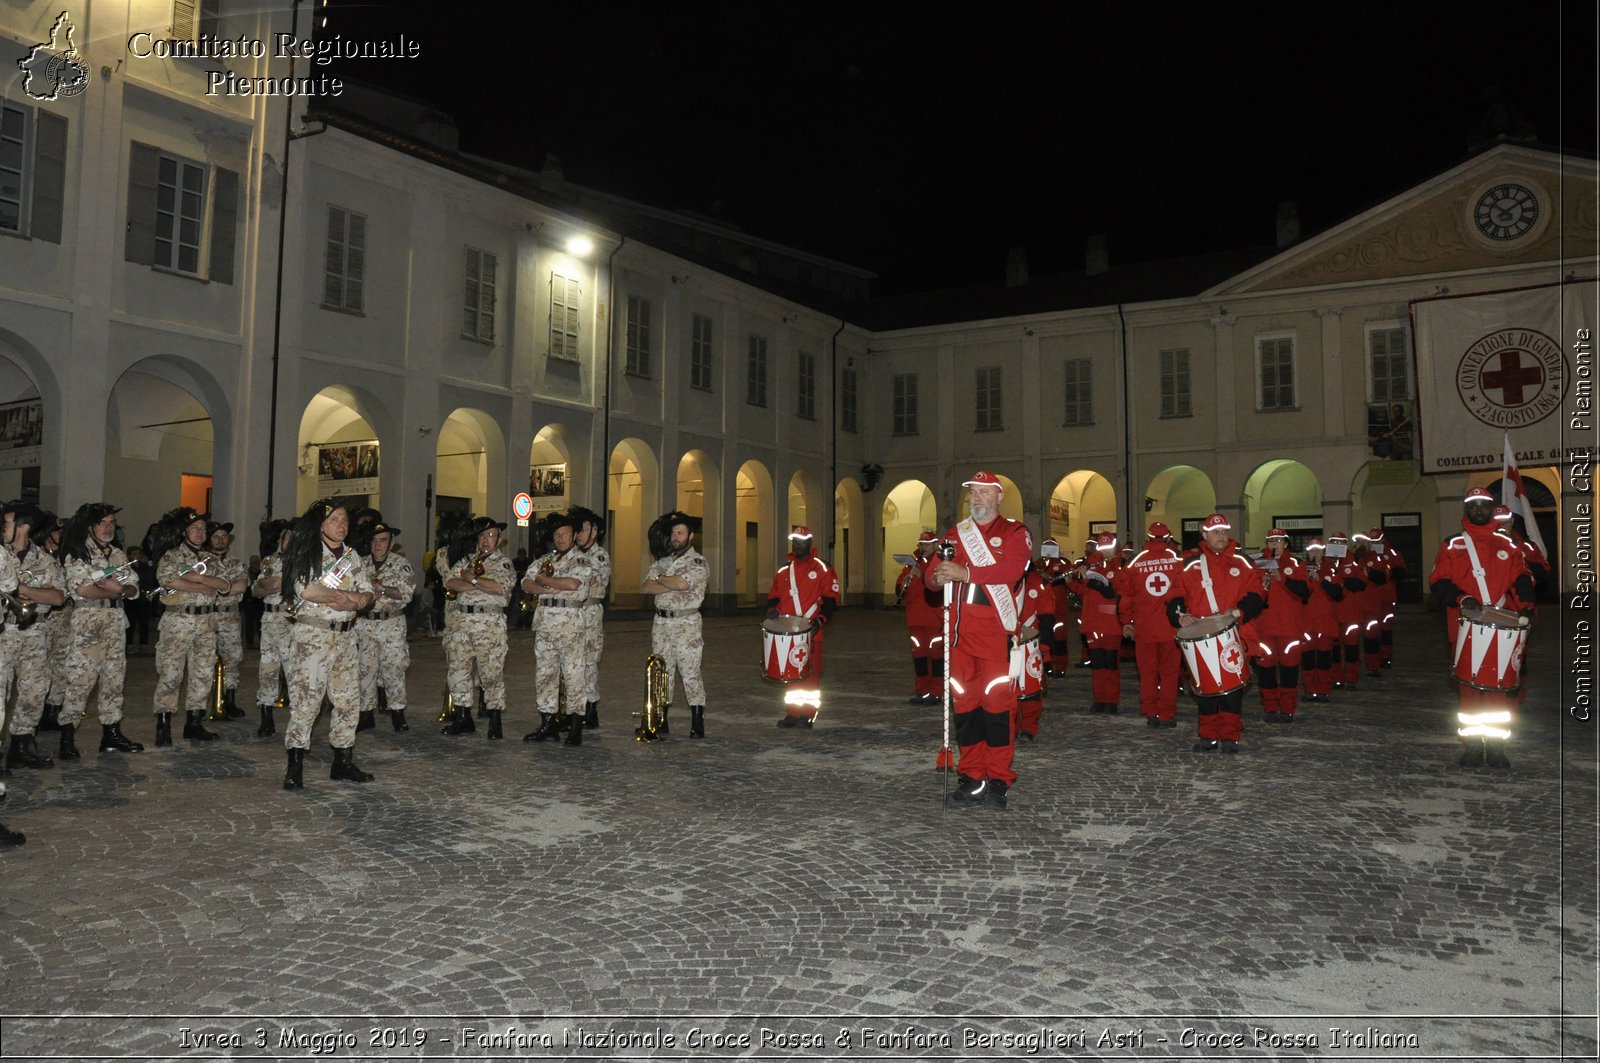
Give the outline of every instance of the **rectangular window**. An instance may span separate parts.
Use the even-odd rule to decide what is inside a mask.
[[[1002,430],[1002,367],[984,367],[975,370],[976,430],[981,432]]]
[[[1087,359],[1070,359],[1065,362],[1064,426],[1088,425],[1093,424],[1092,399],[1091,361]]]
[[[814,355],[800,351],[797,356],[797,413],[800,418],[811,420],[815,420],[816,378],[816,363]]]
[[[26,189],[30,168],[26,163],[28,156],[28,127],[31,110],[5,102],[0,108],[0,231],[23,232]]]
[[[328,220],[325,258],[324,307],[358,313],[364,311],[364,240],[366,217],[362,214],[331,205],[328,209]]]
[[[747,385],[747,404],[764,407],[768,404],[767,395],[768,343],[767,338],[751,334],[748,338]]]
[[[1190,378],[1190,351],[1186,349],[1171,349],[1159,351],[1160,374],[1161,418],[1192,417]]]
[[[194,41],[202,36],[214,39],[220,36],[220,0],[174,0],[172,15],[172,36],[175,40]]]
[[[916,374],[896,374],[892,381],[892,434],[897,435],[918,435],[918,379]]]
[[[1406,402],[1411,399],[1405,327],[1372,327],[1368,331],[1369,401],[1376,403]]]
[[[493,343],[495,336],[495,310],[497,291],[497,257],[492,253],[467,246],[465,252],[464,296],[462,327],[462,337],[486,343]]]
[[[577,280],[551,271],[550,357],[566,361],[578,362],[579,318],[580,292]]]
[[[840,388],[840,427],[845,431],[854,433],[858,431],[858,381],[857,370],[851,367],[846,367],[841,371]]]
[[[124,256],[127,261],[204,277],[212,282],[232,284],[239,203],[239,173],[220,167],[211,168],[166,152],[152,145],[130,142]],[[209,255],[203,263],[200,258],[203,247]]]
[[[162,153],[159,160],[156,213],[155,264],[187,273],[198,274],[204,214],[206,171],[200,164]]]
[[[1261,410],[1291,410],[1295,408],[1294,353],[1294,338],[1290,336],[1262,337],[1257,339],[1257,356],[1259,391],[1257,407]]]
[[[625,343],[625,374],[646,377],[651,376],[651,302],[638,296],[628,295],[626,304]]]
[[[712,390],[713,346],[713,319],[705,315],[693,314],[691,318],[690,371],[690,384],[692,388],[708,391]]]

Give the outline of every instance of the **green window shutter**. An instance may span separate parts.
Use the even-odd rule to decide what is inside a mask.
[[[35,144],[35,165],[32,195],[30,234],[33,238],[59,244],[62,238],[67,142],[67,119],[42,111],[36,111]]]
[[[231,285],[234,281],[234,258],[238,209],[238,196],[239,176],[237,172],[218,167],[212,187],[213,197],[210,260],[208,276],[211,281]]]
[[[130,144],[129,173],[125,246],[125,261],[153,266],[155,259],[154,254],[159,163],[159,150],[136,141]]]

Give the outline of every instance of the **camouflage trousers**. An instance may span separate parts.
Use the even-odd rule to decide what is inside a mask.
[[[584,619],[584,687],[589,692],[587,700],[598,701],[598,669],[604,643],[603,619],[604,609],[602,604],[597,602],[579,609]]]
[[[377,691],[380,686],[384,689],[387,709],[391,711],[405,710],[407,703],[406,675],[410,660],[405,615],[399,615],[381,620],[359,619],[356,628],[360,650],[360,707],[363,712],[377,709]]]
[[[42,621],[48,637],[48,653],[50,664],[50,684],[44,701],[50,705],[59,706],[64,703],[67,687],[66,665],[72,636],[71,617],[75,610],[55,609]],[[111,609],[120,614],[121,610]]]
[[[553,714],[558,710],[561,681],[565,680],[568,707],[581,712],[583,705],[592,698],[587,682],[587,673],[584,656],[584,627],[579,623],[546,623],[536,629],[535,638],[536,666],[535,692],[537,709],[542,714]]]
[[[274,707],[277,700],[281,673],[287,683],[287,660],[290,643],[290,625],[286,616],[280,610],[266,612],[262,615],[258,663],[256,703],[258,707]]]
[[[13,677],[16,683],[16,697],[9,723],[11,735],[33,734],[37,729],[50,683],[49,635],[41,621],[23,630],[9,624],[0,637],[0,703],[9,700]]]
[[[178,712],[180,690],[186,690],[186,712],[204,712],[210,709],[209,697],[216,655],[214,618],[210,615],[188,615],[170,606],[160,622],[156,654],[157,681],[154,698],[154,710],[158,715]]]
[[[214,615],[216,623],[216,653],[221,657],[225,671],[224,687],[228,690],[236,690],[239,685],[244,657],[240,608],[235,606],[228,610]]]
[[[658,617],[654,620],[651,639],[652,653],[666,659],[668,681],[668,702],[672,702],[673,674],[675,669],[680,679],[688,705],[705,706],[706,694],[701,672],[701,664],[704,645],[701,616],[697,613],[690,616],[674,618]]]
[[[76,726],[85,716],[89,697],[98,688],[98,719],[101,724],[117,723],[123,718],[124,686],[126,671],[125,617],[122,609],[79,605],[72,610],[65,636],[65,661],[61,670],[64,680],[59,720],[62,725]]]
[[[448,616],[444,642],[447,665],[447,682],[453,704],[460,706],[474,706],[476,702],[474,688],[474,668],[478,684],[483,687],[485,708],[490,711],[503,711],[505,707],[504,665],[507,653],[506,617],[503,611],[497,610],[489,613],[477,614],[452,613]]]
[[[354,746],[360,699],[357,637],[354,630],[334,631],[321,620],[304,620],[290,625],[290,643],[287,666],[289,681],[290,718],[285,737],[285,748],[309,749],[312,730],[326,695],[333,705],[329,739],[334,748],[349,748]]]

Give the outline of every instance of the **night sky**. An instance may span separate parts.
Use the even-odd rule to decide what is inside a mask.
[[[1322,5],[1284,3],[947,5],[784,4],[386,3],[329,0],[327,34],[374,41],[405,32],[422,46],[418,60],[342,61],[329,71],[430,100],[456,117],[464,150],[535,168],[555,153],[568,180],[654,205],[711,214],[750,233],[879,272],[880,294],[999,279],[1008,246],[1025,245],[1035,275],[1082,269],[1084,238],[1105,233],[1115,263],[1273,244],[1277,203],[1296,201],[1307,236],[1461,162],[1495,95],[1514,106],[1540,142],[1590,157],[1595,153],[1596,45],[1594,4],[1447,2]]]

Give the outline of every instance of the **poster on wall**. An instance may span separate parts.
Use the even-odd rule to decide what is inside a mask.
[[[533,500],[535,512],[548,512],[566,508],[567,494],[567,464],[533,464],[530,470],[529,493]]]
[[[371,442],[324,445],[318,448],[317,472],[318,478],[318,494],[324,496],[373,495],[379,491],[379,448],[376,440]]]
[[[18,469],[40,466],[42,451],[43,403],[40,398],[0,405],[0,469]]]

